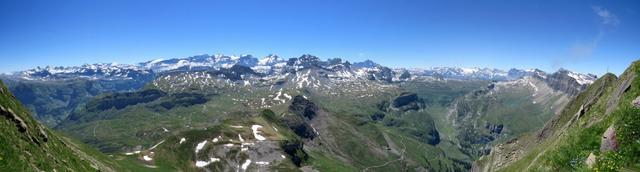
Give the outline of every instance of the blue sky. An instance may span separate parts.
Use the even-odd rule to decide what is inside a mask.
[[[251,54],[262,57],[272,53],[288,58],[308,53],[324,58],[340,57],[352,61],[370,59],[382,64],[394,67],[420,67],[441,66],[511,68],[538,68],[548,71],[554,71],[561,67],[580,72],[587,72],[601,75],[608,70],[618,75],[633,61],[640,58],[640,1],[495,1],[436,1],[376,0],[354,1],[333,0],[311,1],[304,0],[290,1],[285,0],[269,1],[172,1],[160,0],[138,1],[59,1],[1,0],[0,8],[0,73],[48,65],[55,66],[102,62],[135,63],[158,58],[172,58],[203,54]]]

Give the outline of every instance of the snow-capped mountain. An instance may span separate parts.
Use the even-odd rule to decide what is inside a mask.
[[[410,69],[410,72],[414,74],[414,75],[431,76],[439,78],[459,79],[466,80],[478,79],[481,80],[508,80],[508,73],[502,70],[497,69],[483,68],[469,68],[447,67],[431,67],[433,68],[421,69]]]
[[[13,73],[12,76],[28,80],[49,80],[70,79],[81,78],[92,79],[119,80],[138,79],[142,77],[148,77],[153,76],[153,71],[150,70],[144,67],[124,64],[108,63],[98,63],[96,64],[87,64],[80,66],[64,67],[60,66],[56,67],[48,66],[43,68],[39,67],[32,69]]]
[[[389,82],[399,82],[419,78],[470,80],[481,80],[504,81],[516,80],[528,76],[536,76],[545,80],[550,74],[538,69],[531,69],[527,70],[513,69],[506,71],[498,69],[486,68],[433,67],[429,68],[393,69],[386,67],[369,60],[352,64],[339,58],[323,60],[318,57],[308,54],[295,58],[284,59],[274,54],[259,59],[251,55],[229,56],[219,54],[215,55],[206,55],[169,59],[159,59],[140,63],[136,65],[130,65],[107,63],[103,63],[69,67],[49,67],[32,69],[15,73],[11,76],[31,80],[47,80],[79,78],[116,80],[121,79],[137,79],[141,77],[155,77],[159,74],[195,71],[209,71],[221,76],[234,76],[226,79],[241,80],[243,76],[228,75],[238,69],[251,70],[250,73],[257,73],[253,77],[270,78],[278,78],[282,75],[293,74],[308,69],[317,69],[322,72],[318,75],[333,79],[362,79]],[[561,69],[560,73],[572,79],[579,85],[588,85],[596,79],[596,75],[582,74]],[[245,68],[238,67],[231,69],[235,66],[241,66]]]
[[[512,68],[508,71],[498,69],[484,68],[469,68],[447,67],[433,67],[424,69],[418,68],[409,69],[408,71],[413,75],[420,76],[427,76],[442,79],[476,80],[510,81],[520,79],[526,76],[531,76],[543,79],[547,79],[548,76],[556,74],[561,75],[565,75],[571,78],[579,85],[588,85],[594,82],[597,78],[597,76],[590,74],[583,74],[569,71],[564,69],[559,69],[556,73],[549,74],[539,69],[529,69],[525,70]]]

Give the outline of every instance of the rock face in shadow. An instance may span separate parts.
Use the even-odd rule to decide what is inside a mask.
[[[293,98],[290,106],[289,107],[289,112],[293,113],[293,115],[285,115],[282,119],[285,125],[291,129],[300,137],[310,139],[314,139],[317,135],[314,130],[308,122],[316,116],[318,108],[314,103],[304,98],[303,96],[298,95]]]
[[[318,107],[312,102],[304,98],[303,96],[298,95],[293,98],[290,106],[289,107],[289,111],[295,114],[306,118],[309,120],[313,119],[316,115],[316,111],[318,110]]]
[[[402,111],[417,110],[420,108],[419,104],[421,100],[419,98],[416,93],[414,93],[404,92],[393,100],[391,104],[392,108]]]
[[[302,162],[306,161],[308,158],[308,154],[304,151],[303,146],[303,142],[299,140],[287,140],[281,143],[281,148],[290,156],[292,161],[296,166],[300,167]]]

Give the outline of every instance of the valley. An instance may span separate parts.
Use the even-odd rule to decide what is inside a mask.
[[[503,152],[502,144],[508,144],[530,133],[546,130],[549,123],[565,112],[565,106],[572,107],[571,102],[593,83],[597,84],[596,76],[577,73],[562,69],[551,74],[540,70],[461,68],[392,69],[369,61],[352,63],[338,59],[323,60],[313,55],[305,54],[296,58],[285,59],[272,55],[259,59],[249,55],[240,56],[204,55],[175,59],[149,61],[134,65],[100,64],[71,67],[45,67],[0,76],[10,90],[33,114],[33,118],[60,132],[60,138],[68,137],[93,149],[107,162],[117,164],[118,169],[137,171],[407,171],[465,171],[480,169],[476,160],[487,161],[486,157],[498,156],[496,150]]]

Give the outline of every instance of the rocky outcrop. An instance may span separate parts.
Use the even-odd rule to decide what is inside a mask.
[[[420,108],[420,100],[416,93],[415,93],[403,92],[405,93],[401,93],[398,97],[394,98],[391,104],[392,108],[402,111],[417,110]]]
[[[314,130],[309,123],[312,119],[316,116],[318,108],[314,103],[299,95],[296,95],[293,99],[289,108],[289,112],[294,113],[291,115],[287,115],[282,118],[285,125],[291,129],[299,136],[303,138],[309,139],[313,139],[318,135]]]
[[[485,126],[485,128],[489,130],[490,134],[501,134],[502,130],[503,132],[504,125],[502,124],[495,125],[490,123],[486,123]]]
[[[582,85],[578,83],[575,79],[568,75],[570,71],[569,71],[561,69],[561,70],[552,74],[547,77],[546,82],[551,88],[555,90],[564,92],[572,96],[579,94],[582,90],[586,88],[586,85]]]
[[[370,116],[373,121],[382,121],[384,119],[385,115],[385,114],[381,112],[377,112],[375,113]]]
[[[601,153],[602,152],[615,151],[618,149],[618,144],[616,136],[616,130],[614,126],[610,126],[605,132],[602,137],[600,148]]]
[[[290,106],[289,107],[289,111],[295,114],[299,115],[308,119],[309,120],[313,119],[316,115],[316,111],[318,110],[318,107],[312,102],[304,98],[303,96],[298,95],[294,97],[292,102]]]
[[[0,115],[4,116],[6,119],[14,123],[18,130],[19,131],[23,133],[27,131],[27,127],[28,127],[22,118],[21,118],[10,109],[5,108],[2,106],[0,106]]]
[[[639,96],[633,100],[631,104],[632,104],[632,106],[636,108],[640,108],[640,96]]]
[[[282,119],[282,120],[286,126],[293,130],[295,134],[303,138],[309,139],[313,139],[317,136],[313,129],[310,125],[303,117],[296,115],[285,115]]]
[[[286,140],[281,143],[281,148],[290,156],[292,161],[296,166],[300,167],[302,163],[308,159],[308,154],[304,151],[303,146],[304,145],[302,141],[298,140]]]
[[[624,93],[629,89],[632,83],[635,79],[636,75],[634,72],[626,72],[619,78],[622,79],[621,83],[617,86],[616,90],[610,95],[609,100],[607,104],[606,114],[609,114],[613,112],[613,110],[617,109],[617,106],[622,95]]]
[[[585,163],[589,169],[593,168],[596,163],[597,157],[592,153],[591,152],[585,161]]]

